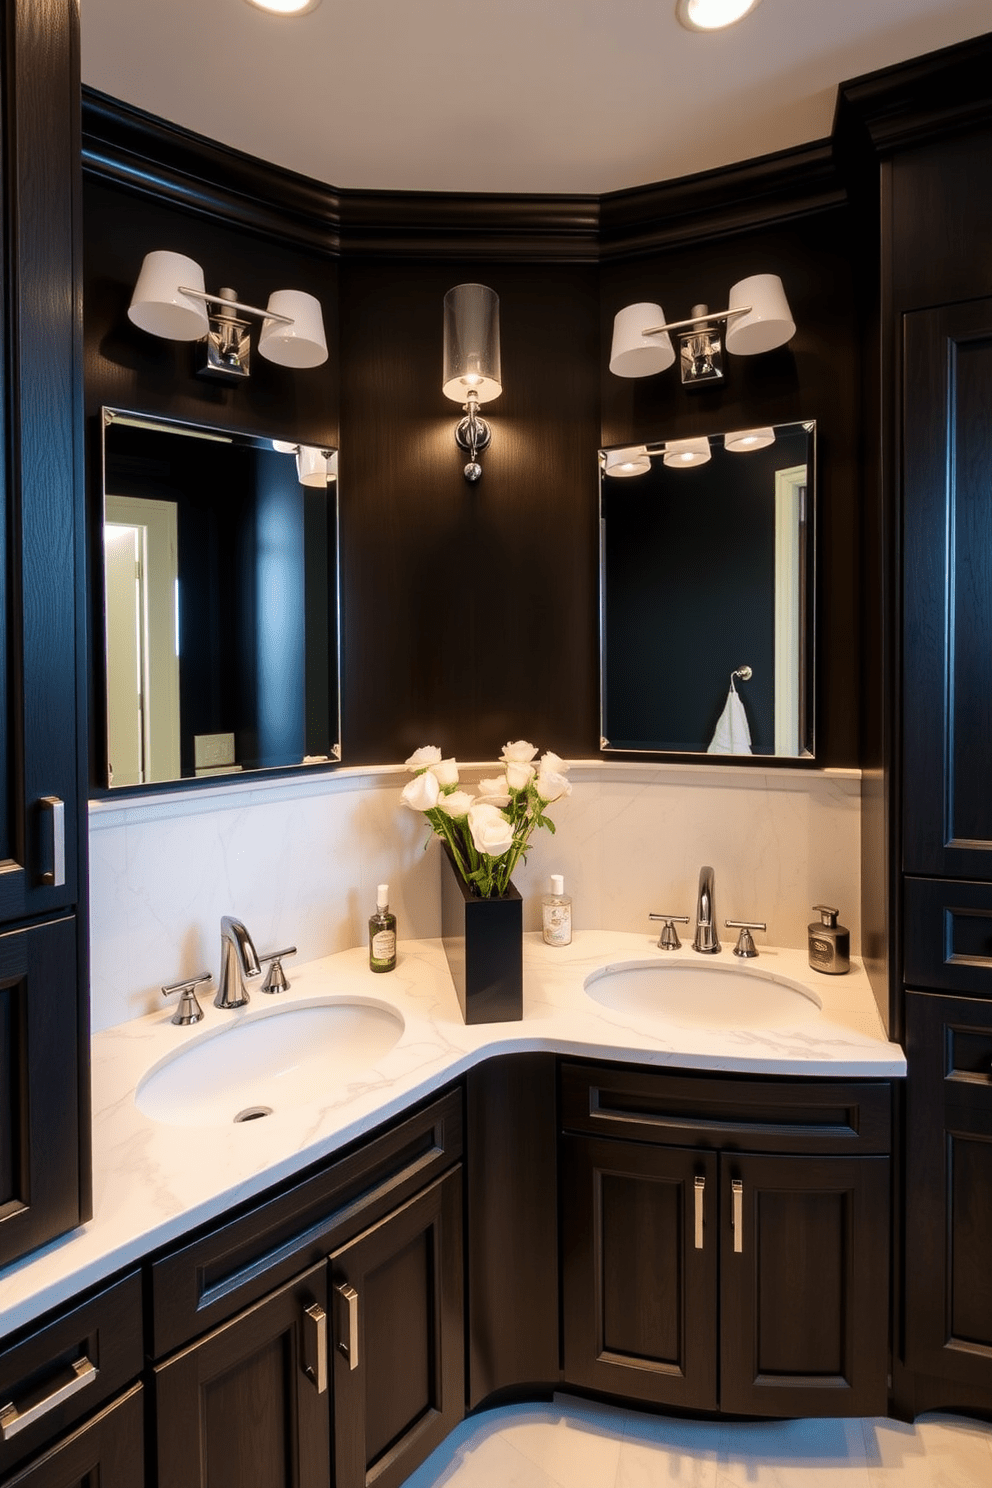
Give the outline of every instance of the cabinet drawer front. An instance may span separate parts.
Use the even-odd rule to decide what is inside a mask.
[[[904,887],[905,911],[905,981],[912,986],[950,991],[970,996],[992,998],[992,884],[986,883],[907,878]]]
[[[561,1069],[562,1124],[569,1131],[680,1146],[716,1146],[761,1151],[843,1154],[888,1153],[890,1144],[891,1090],[888,1082],[756,1080],[723,1075],[717,1079],[565,1063]]]
[[[0,1473],[9,1470],[118,1392],[141,1372],[143,1360],[141,1288],[140,1277],[134,1273],[7,1349],[0,1358]]]
[[[4,1483],[2,1488],[92,1488],[144,1488],[143,1390],[140,1382],[112,1404]]]
[[[462,1095],[458,1089],[308,1180],[152,1264],[152,1356],[158,1358],[240,1310],[385,1215],[462,1156]]]

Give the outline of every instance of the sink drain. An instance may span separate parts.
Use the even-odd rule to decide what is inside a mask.
[[[245,1108],[237,1113],[233,1119],[234,1123],[241,1123],[259,1119],[272,1114],[273,1108],[262,1105]]]

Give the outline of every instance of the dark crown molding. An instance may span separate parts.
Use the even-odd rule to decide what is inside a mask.
[[[593,195],[468,194],[337,190],[194,133],[92,89],[84,88],[82,157],[85,174],[205,216],[218,217],[273,239],[327,255],[401,259],[593,262],[631,257],[741,231],[830,208],[845,199],[828,142],[818,142],[717,170],[597,197]]]
[[[992,120],[992,91],[989,81],[992,64],[992,34],[988,34],[846,82],[839,87],[834,129],[835,138],[855,148],[866,135],[875,151],[882,155],[910,145],[921,144]]]

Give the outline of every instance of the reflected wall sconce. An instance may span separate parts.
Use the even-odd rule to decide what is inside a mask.
[[[616,315],[609,371],[620,377],[644,377],[664,370],[673,364],[676,356],[670,333],[678,333],[682,384],[689,388],[711,386],[724,380],[722,349],[733,355],[755,355],[778,348],[790,341],[796,329],[780,277],[773,274],[759,274],[741,280],[731,288],[728,309],[712,313],[704,303],[694,306],[689,320],[666,322],[660,304],[640,303],[627,306]],[[722,338],[719,330],[720,324],[726,325]]]
[[[747,453],[771,446],[775,441],[775,432],[771,426],[732,432],[723,436],[724,447],[728,452],[737,453]]]
[[[444,297],[443,393],[462,405],[465,416],[455,428],[455,442],[469,457],[462,473],[469,482],[476,483],[483,473],[478,456],[490,445],[492,432],[488,423],[478,415],[479,405],[497,398],[502,390],[501,380],[498,294],[482,284],[467,283],[453,287]]]
[[[666,467],[678,469],[688,469],[708,463],[712,458],[709,439],[706,436],[668,441],[664,447],[663,462]]]
[[[306,487],[323,488],[337,480],[338,466],[338,451],[328,447],[317,447],[273,440],[273,449],[277,452],[295,455],[299,482]]]
[[[602,466],[604,475],[611,478],[631,478],[648,472],[652,466],[646,445],[603,451]]]
[[[163,339],[200,342],[197,374],[221,380],[244,381],[250,374],[249,322],[245,315],[262,319],[257,348],[260,355],[278,365],[307,370],[323,363],[328,355],[320,302],[304,291],[278,290],[270,294],[266,310],[239,302],[234,289],[222,288],[215,294],[205,292],[203,269],[188,256],[159,249],[145,255],[128,311],[129,319],[140,328]]]

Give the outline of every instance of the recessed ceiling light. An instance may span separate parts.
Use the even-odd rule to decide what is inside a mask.
[[[710,31],[730,26],[755,9],[760,0],[677,0],[676,13],[678,20],[688,29],[699,31]]]
[[[251,6],[270,13],[289,16],[298,15],[311,11],[318,6],[321,0],[246,0]]]

